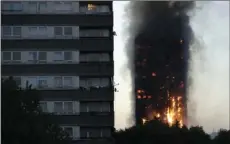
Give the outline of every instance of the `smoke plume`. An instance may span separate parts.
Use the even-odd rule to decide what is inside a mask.
[[[134,1],[129,3],[129,4],[126,8],[126,16],[130,19],[126,22],[130,24],[127,30],[128,35],[128,39],[126,43],[126,52],[128,59],[128,63],[124,66],[129,68],[133,79],[132,82],[132,87],[135,87],[135,58],[136,60],[135,53],[135,45],[150,45],[154,48],[157,53],[152,53],[149,55],[161,57],[163,60],[166,54],[167,53],[175,53],[180,52],[174,47],[170,48],[170,44],[167,44],[167,39],[174,39],[175,41],[181,38],[183,39],[184,43],[183,43],[185,59],[188,59],[187,54],[190,41],[192,38],[192,34],[191,30],[189,26],[189,18],[187,14],[191,9],[192,11],[194,3],[192,2],[170,2],[164,1],[140,2]],[[133,93],[133,101],[135,101],[134,91]],[[186,74],[185,74],[187,70],[184,70],[184,78]],[[134,104],[132,109],[135,110]]]

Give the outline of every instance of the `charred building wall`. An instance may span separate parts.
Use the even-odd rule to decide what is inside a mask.
[[[192,33],[189,24],[189,18],[187,15],[188,10],[191,10],[193,6],[193,2],[145,2],[131,2],[130,6],[132,17],[132,19],[140,20],[134,24],[134,27],[130,33],[135,35],[134,42],[134,55],[133,59],[134,65],[133,71],[134,69],[135,101],[135,114],[136,124],[142,123],[142,118],[148,116],[149,109],[160,112],[168,105],[168,100],[170,96],[181,96],[183,99],[184,111],[185,111],[184,115],[186,118],[186,77],[187,69],[188,51],[189,43],[192,37]]]

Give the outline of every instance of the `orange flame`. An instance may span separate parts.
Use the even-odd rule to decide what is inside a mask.
[[[180,96],[176,96],[178,97],[171,96],[173,97],[169,97],[169,104],[167,108],[165,109],[163,113],[158,112],[154,111],[153,111],[148,114],[148,118],[143,118],[142,120],[143,124],[147,122],[149,120],[151,120],[155,118],[160,118],[158,119],[162,120],[167,123],[171,126],[177,122],[177,121],[179,122],[179,126],[182,127],[184,122],[183,121],[183,108],[182,97]]]

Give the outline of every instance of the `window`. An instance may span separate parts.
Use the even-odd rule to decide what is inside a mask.
[[[21,61],[21,52],[12,52],[13,54],[13,61]]]
[[[7,26],[3,26],[2,29],[3,36],[11,36],[12,35],[12,31],[11,27]]]
[[[63,128],[65,132],[67,132],[70,137],[73,137],[73,128],[71,127],[65,127]]]
[[[101,56],[100,61],[107,62],[109,62],[110,61],[109,54],[103,53],[105,54],[101,54]]]
[[[15,11],[19,11],[23,10],[22,3],[20,2],[12,2],[12,9]]]
[[[34,88],[37,86],[37,77],[27,77],[26,80],[27,80],[25,85],[26,87],[28,83],[28,86],[31,85],[33,89]]]
[[[110,13],[110,9],[109,6],[105,5],[101,5],[103,6],[100,6],[100,12],[105,13]]]
[[[48,78],[46,77],[39,77],[38,82],[38,87],[40,88],[44,88],[48,87]]]
[[[62,87],[62,77],[54,77],[54,87],[58,88]]]
[[[13,36],[21,36],[21,27],[13,27]]]
[[[37,31],[38,27],[28,27],[28,28],[30,32]]]
[[[28,61],[31,62],[36,63],[37,59],[37,52],[29,52],[28,55]]]
[[[37,8],[38,8],[37,2],[29,1],[28,3],[28,7],[26,8],[28,8],[30,12],[35,13],[37,12]]]
[[[61,52],[54,52],[54,61],[62,61],[63,59],[63,53]]]
[[[87,106],[87,112],[100,112],[101,111],[100,107],[101,107],[100,103],[94,102],[90,102],[92,103],[88,103]]]
[[[69,61],[73,60],[72,59],[72,52],[64,52],[64,60]]]
[[[81,135],[82,137],[91,138],[97,138],[101,137],[101,133],[100,128],[82,128],[81,131]]]
[[[57,36],[72,36],[73,34],[73,32],[72,27],[54,27],[54,35]]]
[[[47,8],[47,2],[39,2],[39,9]]]
[[[67,36],[71,36],[72,34],[72,27],[64,27],[64,35]]]
[[[54,102],[54,112],[57,113],[62,113],[63,111],[63,102]]]
[[[72,87],[73,85],[73,78],[71,77],[64,77],[64,87]]]
[[[89,11],[94,10],[96,10],[97,6],[96,8],[96,5],[90,4],[88,4],[88,9]]]
[[[27,33],[31,36],[37,36],[39,34],[38,29],[38,27],[28,27],[29,33]]]
[[[73,113],[73,102],[64,102],[64,112],[69,113]]]
[[[43,112],[48,112],[48,106],[47,102],[40,102],[40,106]]]
[[[110,103],[106,102],[108,103],[104,102],[102,103],[101,104],[101,112],[110,112]]]
[[[15,80],[17,85],[20,86],[21,86],[21,77],[14,77],[14,81]]]
[[[41,61],[46,61],[47,59],[47,53],[45,52],[39,52],[39,55],[38,60]]]
[[[91,62],[95,62],[100,61],[100,55],[98,54],[88,54],[87,59],[87,60]]]
[[[101,78],[100,82],[100,86],[103,87],[108,87],[110,85],[110,81],[109,78]]]
[[[45,35],[43,36],[47,35],[47,27],[45,26],[41,26],[38,28],[39,34],[40,35]]]
[[[22,8],[22,3],[20,2],[3,2],[2,10],[3,9],[5,11],[22,11],[23,7]]]
[[[93,29],[89,29],[87,30],[81,30],[80,32],[80,36],[83,37],[109,37],[109,30],[105,30],[101,29],[102,30]]]
[[[3,61],[11,61],[11,52],[3,52]]]
[[[101,137],[111,137],[111,129],[109,128],[102,128],[101,131]]]
[[[62,27],[54,27],[54,35],[58,36],[62,36],[63,32],[63,31]]]

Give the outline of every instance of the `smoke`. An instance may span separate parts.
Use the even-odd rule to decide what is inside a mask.
[[[125,51],[127,56],[127,64],[124,64],[125,69],[129,71],[133,79],[131,81],[131,87],[135,87],[135,70],[134,65],[136,57],[135,56],[135,45],[151,45],[155,47],[153,48],[158,50],[157,54],[151,53],[152,57],[158,55],[164,59],[165,55],[165,50],[160,49],[172,49],[169,51],[177,51],[177,49],[169,48],[171,44],[163,44],[165,39],[170,39],[179,40],[181,36],[184,41],[184,50],[186,56],[187,53],[189,42],[192,37],[191,32],[189,28],[189,18],[187,15],[188,11],[193,8],[193,2],[173,2],[161,1],[149,2],[145,1],[145,2],[132,1],[127,5],[126,10],[126,16],[130,19],[126,22],[129,24],[126,30],[128,37],[126,43]],[[135,100],[134,91],[131,95],[133,98],[133,103]],[[132,110],[136,110],[135,109],[134,104]],[[160,45],[166,45],[166,48]],[[133,116],[135,115],[133,111]]]
[[[189,125],[201,125],[208,132],[222,128],[228,129],[229,127],[229,60],[229,1],[221,2],[217,2],[213,1],[207,2],[198,2],[197,0],[196,5],[195,12],[191,18],[190,22],[195,38],[193,42],[190,47],[190,55],[191,55],[189,76],[192,83],[189,88],[189,101],[188,105]]]

